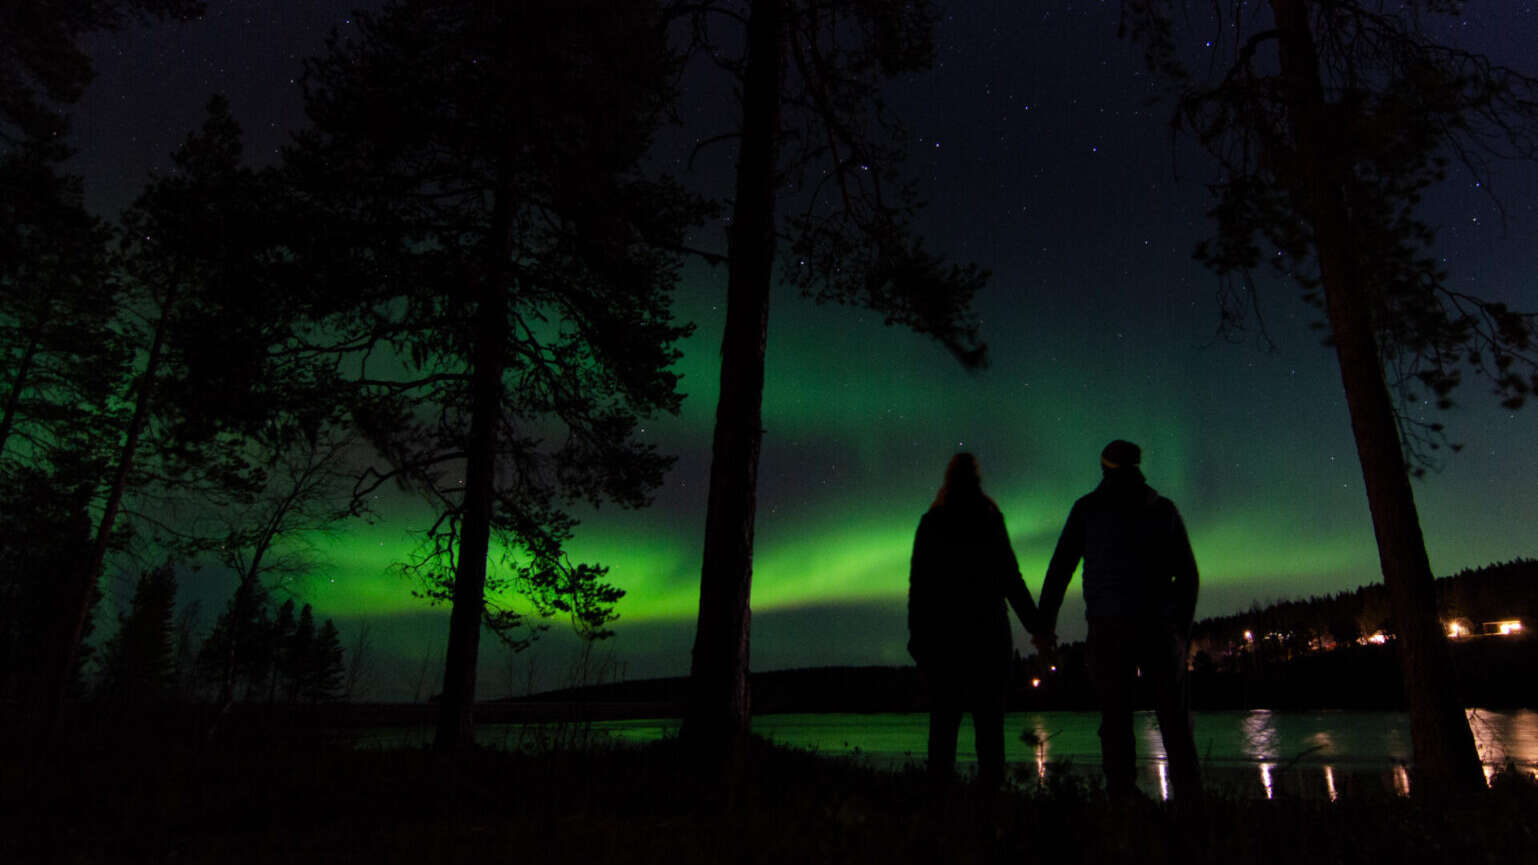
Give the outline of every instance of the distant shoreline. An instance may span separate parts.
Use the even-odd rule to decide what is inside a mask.
[[[594,700],[559,700],[535,698],[506,700],[477,704],[475,712],[476,725],[548,725],[647,720],[682,720],[686,704],[674,702]],[[246,721],[287,722],[299,727],[349,731],[373,729],[426,729],[437,724],[438,706],[434,703],[342,703],[317,706],[295,707],[242,706],[236,710],[237,724]],[[786,714],[911,714],[926,711],[899,708],[858,711],[796,709],[792,707],[754,713],[763,716]],[[1278,709],[1274,711],[1360,711],[1403,712],[1402,708],[1315,707]],[[1089,711],[1081,707],[1067,708],[1029,707],[1009,709],[1013,712]],[[1538,705],[1501,708],[1538,710]],[[1229,709],[1200,709],[1196,711],[1245,711]],[[1469,706],[1484,709],[1488,706]]]
[[[1258,659],[1239,670],[1196,669],[1192,674],[1192,708],[1197,711],[1316,711],[1329,710],[1404,711],[1394,645],[1358,646],[1271,662]],[[752,673],[752,710],[755,715],[927,713],[928,681],[914,666],[833,666]],[[477,724],[549,724],[681,718],[687,707],[689,680],[683,676],[607,683],[478,702],[474,710]],[[145,707],[146,720],[152,725],[193,730],[230,726],[259,728],[277,726],[297,730],[433,727],[437,722],[437,702],[336,702],[297,704],[255,702],[238,703],[223,717],[214,704],[190,703]],[[1538,638],[1463,643],[1453,648],[1464,705],[1491,710],[1538,709],[1531,683],[1538,680]],[[1097,705],[1082,667],[1081,646],[1065,646],[1054,671],[1035,656],[1017,660],[1007,711],[1093,711]],[[14,716],[19,707],[0,705],[0,711]]]

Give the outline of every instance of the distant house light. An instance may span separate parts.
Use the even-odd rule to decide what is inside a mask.
[[[1039,688],[1041,684],[1041,678],[1034,678],[1030,681],[1033,688]]]
[[[1253,632],[1247,629],[1243,632],[1243,636],[1246,642],[1253,642],[1254,640]]]
[[[1381,645],[1387,643],[1387,636],[1384,632],[1380,630],[1367,637],[1366,641],[1373,644]]]
[[[1462,623],[1454,621],[1447,625],[1447,633],[1450,638],[1458,638],[1468,635],[1468,630]]]
[[[1502,620],[1484,623],[1483,629],[1486,634],[1508,636],[1522,633],[1524,629],[1521,620]]]

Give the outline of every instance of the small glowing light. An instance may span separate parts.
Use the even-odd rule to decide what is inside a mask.
[[[1254,640],[1253,632],[1247,629],[1243,632],[1243,636],[1246,642],[1253,642]]]
[[[1324,771],[1326,785],[1328,796],[1331,801],[1338,801],[1339,795],[1335,782],[1332,766],[1326,765]]]
[[[1261,763],[1260,768],[1261,780],[1268,800],[1273,798],[1273,780],[1271,772],[1274,767],[1271,763]]]
[[[1033,678],[1031,681],[1032,688],[1036,688],[1040,687],[1041,682],[1041,678]]]
[[[1368,638],[1368,642],[1379,645],[1386,644],[1387,638],[1383,631],[1377,631]]]
[[[1500,635],[1510,635],[1519,633],[1523,630],[1521,621],[1505,621],[1497,623]]]
[[[1454,638],[1460,637],[1466,634],[1465,628],[1459,622],[1453,622],[1448,627],[1448,636]]]
[[[1056,672],[1057,670],[1057,666],[1055,665],[1051,665],[1050,667],[1050,671],[1052,672]]]
[[[1410,779],[1407,767],[1402,764],[1395,766],[1394,773],[1394,779],[1396,792],[1402,796],[1410,796]]]

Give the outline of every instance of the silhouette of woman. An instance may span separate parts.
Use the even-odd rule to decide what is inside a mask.
[[[927,679],[932,700],[927,759],[930,773],[936,781],[949,778],[954,769],[957,736],[963,712],[972,713],[981,782],[994,786],[1003,780],[1003,714],[1013,649],[1006,600],[1027,629],[1036,629],[1036,607],[1018,569],[1003,517],[995,503],[983,493],[977,461],[971,453],[957,453],[948,464],[943,487],[918,525],[911,562],[909,605],[909,651]]]

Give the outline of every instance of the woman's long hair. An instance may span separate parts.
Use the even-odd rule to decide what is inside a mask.
[[[952,457],[946,469],[944,482],[931,507],[936,508],[950,504],[959,505],[981,502],[997,511],[997,505],[982,492],[979,467],[975,456],[965,451]]]

